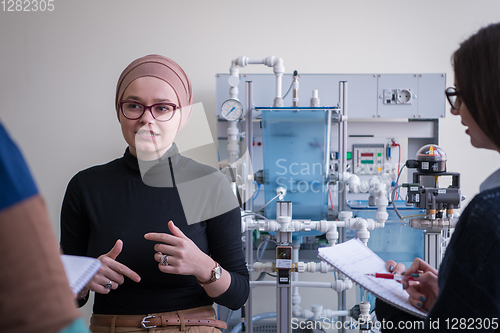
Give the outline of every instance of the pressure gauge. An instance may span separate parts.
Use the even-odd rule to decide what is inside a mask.
[[[237,100],[235,99],[228,99],[222,104],[221,109],[221,114],[226,120],[231,121],[235,121],[241,118],[243,114],[243,107],[241,103]]]

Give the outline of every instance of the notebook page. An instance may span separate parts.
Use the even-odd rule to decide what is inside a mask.
[[[87,283],[97,272],[101,266],[101,262],[97,259],[88,257],[69,255],[61,255],[61,259],[63,263],[66,275],[68,279],[70,286],[72,290],[75,295],[82,290]]]
[[[373,273],[387,272],[384,261],[358,239],[351,240],[334,246],[320,248],[318,251],[318,256],[333,266],[352,280],[366,289],[376,296],[403,310],[421,318],[423,318],[427,315],[410,304],[408,300],[408,293],[402,289],[402,284],[394,280],[378,278],[365,275]]]

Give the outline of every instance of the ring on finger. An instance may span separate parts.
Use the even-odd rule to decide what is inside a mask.
[[[166,254],[164,254],[161,259],[160,264],[164,266],[167,266],[168,264],[168,255]]]
[[[112,288],[112,281],[110,280],[105,286],[105,288],[110,289]]]

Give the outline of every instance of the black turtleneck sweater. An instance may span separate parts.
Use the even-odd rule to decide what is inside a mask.
[[[248,274],[242,250],[240,215],[239,207],[228,210],[227,199],[230,192],[229,184],[221,174],[216,170],[179,155],[174,144],[161,162],[145,173],[143,167],[139,170],[138,160],[127,149],[123,157],[102,165],[83,170],[74,176],[67,187],[61,214],[61,247],[65,254],[97,257],[108,252],[119,238],[123,241],[123,250],[116,259],[140,275],[142,280],[138,283],[126,278],[123,284],[106,295],[95,293],[94,314],[144,314],[179,310],[217,303],[233,309],[240,308],[246,301],[249,291]],[[166,274],[159,271],[158,264],[154,259],[154,243],[144,239],[144,234],[151,232],[171,233],[166,225],[171,219],[201,250],[209,255],[231,274],[230,288],[218,298],[210,298],[193,276]],[[191,174],[217,177],[216,187],[213,181],[199,181],[193,196],[197,201],[188,203],[193,207],[187,207],[186,192],[179,201],[178,187],[192,182]],[[197,223],[187,222],[184,211],[193,208],[211,211],[207,219]],[[158,171],[162,171],[167,179],[172,178],[167,156],[171,157],[175,186],[168,179],[164,184],[158,184]],[[153,175],[155,185],[148,182],[148,173]],[[222,210],[212,206],[225,206]],[[217,216],[212,212],[223,212]]]

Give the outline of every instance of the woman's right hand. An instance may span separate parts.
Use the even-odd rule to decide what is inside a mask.
[[[410,276],[414,278],[414,281],[402,281],[404,288],[409,293],[409,301],[413,306],[429,311],[433,306],[437,298],[439,292],[438,279],[438,271],[423,260],[419,258],[416,258],[408,269],[404,272],[403,276]]]
[[[102,255],[98,258],[101,262],[101,266],[98,272],[93,277],[86,286],[86,289],[102,294],[108,294],[112,288],[113,289],[117,289],[119,285],[123,284],[125,276],[136,282],[141,280],[140,276],[131,269],[115,260],[117,256],[121,253],[123,246],[123,242],[119,239],[108,253]],[[111,283],[111,288],[105,286]]]
[[[409,302],[415,307],[429,311],[436,301],[439,290],[437,279],[438,271],[423,260],[419,258],[416,258],[410,267],[405,271],[405,266],[392,260],[386,261],[386,266],[389,271],[396,274],[401,274],[407,277],[411,275],[416,282],[405,280],[401,281],[403,288],[409,293]]]

